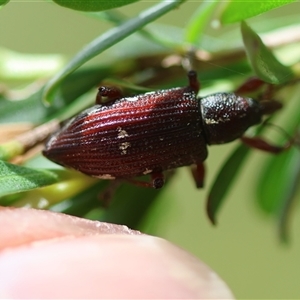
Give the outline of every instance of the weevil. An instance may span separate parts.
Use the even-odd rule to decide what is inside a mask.
[[[261,122],[264,115],[271,114],[281,108],[281,104],[274,100],[257,101],[251,98],[240,96],[234,93],[217,93],[201,98],[197,96],[200,85],[195,71],[189,71],[188,76],[189,86],[155,91],[131,97],[123,97],[119,89],[112,87],[100,87],[96,99],[96,105],[83,111],[72,119],[58,132],[52,136],[46,145],[43,154],[49,159],[63,166],[71,168],[91,176],[104,179],[122,179],[158,189],[164,185],[164,171],[185,166],[192,166],[192,173],[197,187],[202,187],[204,180],[204,170],[203,163],[209,154],[206,146],[227,143],[239,138],[250,146],[274,153],[283,150],[279,147],[272,146],[258,138],[251,138],[242,136],[248,128]],[[134,178],[148,174],[152,177],[150,182],[139,181]],[[103,104],[103,97],[107,97],[108,102]]]

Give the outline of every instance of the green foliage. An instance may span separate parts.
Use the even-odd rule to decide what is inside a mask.
[[[9,1],[10,0],[0,0],[0,6],[7,4]]]
[[[31,169],[15,165],[2,161],[0,161],[0,186],[1,188],[0,193],[0,197],[5,196],[13,193],[25,191],[53,184],[59,180],[57,174],[48,170],[39,170]]]
[[[151,8],[148,10],[144,11],[141,15],[129,20],[123,24],[110,30],[90,43],[69,62],[64,69],[59,72],[46,86],[44,96],[45,102],[49,96],[50,103],[56,90],[55,89],[63,79],[82,65],[94,57],[113,45],[140,29],[144,26],[170,11],[179,5],[179,4],[185,0],[174,0],[170,1],[164,1]]]
[[[251,63],[252,67],[255,72],[257,76],[266,82],[273,84],[278,84],[288,82],[293,77],[292,70],[285,66],[277,60],[273,54],[263,43],[260,37],[243,21],[241,24],[241,29],[244,42],[248,58]]]
[[[201,80],[201,95],[219,91],[219,87],[231,91],[247,78],[254,75],[269,83],[274,84],[274,98],[281,100],[288,109],[294,94],[293,110],[284,109],[279,115],[286,115],[286,120],[277,123],[292,136],[296,136],[299,125],[299,92],[286,86],[297,86],[300,75],[298,62],[300,57],[296,40],[290,39],[286,48],[282,41],[283,32],[299,28],[298,17],[269,17],[268,11],[294,1],[233,1],[225,3],[221,1],[201,2],[198,8],[186,22],[186,28],[157,23],[157,19],[175,9],[180,11],[186,3],[182,0],[167,0],[154,4],[130,19],[116,10],[108,10],[136,1],[56,1],[58,4],[77,10],[102,12],[84,13],[88,17],[94,17],[100,22],[110,22],[113,28],[98,36],[66,63],[66,58],[61,55],[50,55],[24,54],[0,48],[0,78],[6,88],[0,90],[0,123],[5,129],[7,124],[17,126],[21,133],[24,121],[40,129],[43,124],[44,131],[35,137],[31,131],[12,137],[5,130],[1,137],[9,136],[0,146],[1,159],[9,161],[24,161],[24,167],[1,161],[0,174],[0,205],[9,205],[40,207],[41,199],[47,199],[47,204],[42,207],[72,214],[137,226],[161,192],[123,185],[118,190],[109,209],[99,208],[99,195],[105,196],[108,183],[72,173],[67,174],[51,170],[54,166],[41,156],[39,151],[33,155],[34,160],[27,160],[28,149],[34,150],[34,146],[44,140],[47,132],[52,130],[45,125],[63,121],[75,115],[88,106],[93,105],[96,85],[104,81],[122,86],[127,93],[137,93],[147,90],[186,85],[186,80],[181,65],[183,58],[189,57]],[[281,237],[286,238],[286,226],[290,210],[295,200],[296,188],[299,183],[299,141],[295,141],[293,149],[268,161],[258,184],[258,204],[262,210],[276,217],[280,224]],[[207,204],[208,215],[214,223],[230,189],[234,187],[234,180],[241,174],[251,149],[239,144],[224,163],[212,186]],[[265,35],[277,36],[270,49]],[[251,20],[251,29],[244,19],[261,14],[263,18],[256,17]],[[89,63],[97,56],[103,58],[100,63]],[[264,91],[259,89],[253,96],[260,97]]]
[[[225,3],[223,12],[221,16],[221,22],[225,24],[230,23],[238,22],[258,15],[271,10],[296,1],[297,0],[270,0],[266,1],[254,0],[250,0],[236,1],[232,0]]]
[[[234,182],[238,174],[244,163],[246,158],[250,151],[250,149],[243,145],[239,145],[231,154],[224,164],[221,168],[210,190],[207,202],[207,212],[210,219],[213,224],[216,224],[216,216],[227,194]]]
[[[138,1],[140,0],[114,0],[112,1],[94,0],[52,0],[56,3],[60,5],[71,9],[83,11],[102,11],[111,9],[119,7],[133,3]]]
[[[188,25],[186,27],[186,34],[185,41],[188,43],[194,44],[198,41],[201,40],[203,34],[204,34],[206,27],[208,27],[208,22],[210,22],[214,11],[218,5],[218,1],[208,1],[210,2],[203,1],[199,6],[197,10],[191,18]]]

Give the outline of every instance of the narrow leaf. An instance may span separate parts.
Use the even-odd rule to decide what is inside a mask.
[[[2,6],[8,3],[10,1],[8,0],[0,0],[0,6]]]
[[[210,190],[207,202],[207,210],[208,216],[213,224],[216,224],[216,215],[228,192],[233,182],[237,176],[240,169],[247,156],[251,149],[245,146],[246,145],[241,144],[234,150],[221,168]]]
[[[292,177],[295,172],[293,167],[297,166],[297,155],[295,158],[294,148],[282,154],[274,156],[270,159],[260,178],[258,186],[258,193],[257,197],[259,206],[263,211],[267,213],[272,214],[278,213],[282,205],[283,201],[286,197],[287,192],[290,188],[290,185],[293,177]]]
[[[62,121],[62,117],[67,118],[72,116],[89,105],[93,105],[95,101],[95,96],[97,91],[96,87],[111,71],[108,67],[102,66],[95,68],[85,68],[73,73],[61,82],[59,96],[55,97],[51,107],[45,107],[41,101],[43,90],[43,88],[27,97],[18,101],[11,101],[0,96],[0,124],[9,123],[14,123],[27,122],[37,124],[45,122],[57,116]],[[94,87],[93,94],[88,101],[78,98],[89,91]]]
[[[58,175],[51,171],[31,169],[15,165],[2,161],[0,161],[0,197],[14,193],[25,191],[33,189],[52,184],[58,181]]]
[[[17,52],[1,47],[0,50],[0,78],[6,80],[28,80],[41,79],[41,77],[52,76],[64,65],[65,61],[62,55],[56,54],[33,54],[21,53]]]
[[[279,212],[279,224],[278,228],[280,239],[285,242],[289,241],[288,240],[288,225],[290,220],[290,216],[292,212],[293,204],[294,206],[296,200],[295,194],[299,186],[300,174],[300,153],[299,149],[294,148],[289,152],[290,161],[283,167],[288,170],[286,172],[288,175],[288,181],[285,181],[286,185],[282,187],[285,191],[284,196],[282,200],[282,205]]]
[[[269,1],[251,0],[245,0],[243,1],[230,1],[225,7],[220,18],[221,22],[225,24],[230,23],[238,22],[246,19],[263,13],[268,11],[279,7],[297,1],[295,0],[278,0],[274,1],[274,0]]]
[[[241,30],[246,51],[249,60],[254,71],[258,77],[266,82],[273,84],[277,84],[284,83],[290,80],[293,76],[291,69],[281,64],[273,54],[263,43],[260,37],[243,21],[241,24]]]
[[[46,86],[44,93],[44,101],[49,102],[53,101],[54,94],[60,82],[71,73],[98,54],[102,52],[144,26],[175,8],[186,0],[166,0],[146,10],[141,13],[135,18],[129,20],[123,24],[108,31],[104,34],[97,38],[89,44],[72,59],[62,71],[58,73],[55,77],[50,80]]]
[[[124,183],[117,189],[115,194],[114,199],[108,209],[102,215],[100,220],[106,222],[126,225],[137,230],[138,226],[145,217],[151,206],[155,201],[158,197],[162,190],[148,189],[130,184]],[[125,195],[131,195],[126,197]],[[169,181],[165,182],[168,183]]]
[[[197,41],[201,40],[202,36],[207,25],[216,7],[216,5],[220,2],[217,0],[213,0],[215,1],[205,1],[200,4],[197,10],[189,20],[189,22],[187,26],[186,25],[185,41],[191,44],[195,45]]]
[[[49,109],[47,110],[40,100],[42,95],[41,90],[37,92],[24,99],[20,99],[19,101],[11,101],[7,99],[0,97],[0,124],[18,122],[23,122],[38,123],[42,121],[45,117]]]
[[[85,11],[100,11],[107,10],[127,5],[136,2],[140,1],[138,0],[123,0],[113,1],[93,0],[52,0],[56,3],[61,6],[76,10]]]

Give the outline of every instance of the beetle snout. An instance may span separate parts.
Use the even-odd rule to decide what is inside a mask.
[[[279,102],[275,100],[263,100],[259,102],[260,104],[262,114],[265,115],[271,114],[280,109],[284,106]]]

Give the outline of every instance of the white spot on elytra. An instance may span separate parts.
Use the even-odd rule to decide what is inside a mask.
[[[121,154],[123,155],[127,153],[127,148],[131,146],[132,145],[128,142],[123,142],[125,143],[121,143],[119,146],[120,151],[121,149]]]
[[[139,96],[132,96],[134,97],[129,97],[125,99],[128,101],[135,101],[139,100]]]
[[[150,173],[154,170],[147,169],[146,167],[146,170],[142,173],[145,175]]]
[[[209,125],[212,124],[217,124],[220,123],[216,120],[215,119],[211,119],[205,118],[205,123]]]
[[[121,139],[122,138],[124,138],[128,136],[128,134],[126,130],[124,130],[120,127],[117,128],[118,134],[118,136],[117,137]]]
[[[209,125],[214,124],[219,124],[220,122],[223,123],[227,122],[231,119],[227,118],[220,118],[216,120],[217,119],[210,119],[206,118],[205,121],[205,123]]]

